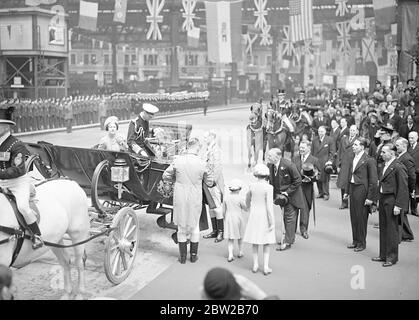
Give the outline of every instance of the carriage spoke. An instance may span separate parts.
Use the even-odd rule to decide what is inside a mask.
[[[129,269],[128,268],[128,265],[126,260],[125,253],[123,252],[121,253],[122,261],[122,265],[124,269],[125,270]]]
[[[131,216],[129,216],[128,222],[126,222],[123,234],[124,237],[126,237],[127,232],[129,229],[129,228],[131,225],[132,220],[133,220]]]
[[[129,238],[133,232],[134,231],[136,230],[136,226],[134,224],[131,229],[126,233],[125,238],[129,239]]]
[[[117,272],[117,268],[119,264],[119,261],[120,251],[118,250],[113,260],[112,267],[113,265],[112,269],[112,273],[114,274],[118,274],[115,272]]]

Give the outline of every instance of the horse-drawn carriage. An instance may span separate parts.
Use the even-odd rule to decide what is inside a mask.
[[[162,180],[162,174],[170,164],[174,156],[184,148],[189,138],[192,126],[162,123],[154,123],[154,128],[162,128],[159,138],[150,139],[148,146],[149,150],[154,153],[152,157],[144,157],[126,152],[116,152],[91,148],[80,148],[55,145],[45,142],[40,142],[26,145],[32,155],[27,164],[28,170],[35,168],[45,179],[58,179],[67,178],[77,182],[91,199],[92,205],[89,209],[91,223],[90,234],[107,234],[105,257],[105,272],[108,279],[115,284],[121,283],[130,273],[138,249],[139,223],[135,210],[146,208],[147,213],[159,215],[156,223],[163,228],[168,228],[176,230],[177,226],[173,224],[172,207],[173,189],[171,183]]]
[[[155,123],[150,127],[155,128],[156,138],[150,139],[148,147],[153,156],[143,157],[132,153],[108,151],[95,148],[83,148],[53,145],[47,142],[27,143],[26,145],[31,154],[26,163],[28,173],[39,173],[40,194],[44,203],[48,193],[51,192],[51,202],[58,191],[61,182],[70,180],[69,192],[85,190],[85,195],[77,197],[83,207],[83,197],[90,196],[92,205],[85,214],[86,221],[90,219],[90,230],[88,221],[84,238],[79,235],[77,239],[69,235],[74,244],[64,245],[62,238],[66,233],[64,228],[61,234],[55,238],[56,243],[50,240],[48,232],[42,232],[48,241],[44,241],[46,245],[51,247],[62,265],[69,262],[60,259],[60,253],[55,252],[54,248],[60,249],[72,246],[76,247],[85,243],[98,236],[107,235],[104,265],[107,278],[114,284],[119,284],[129,276],[138,250],[139,242],[139,222],[135,210],[146,208],[147,213],[159,215],[156,223],[161,227],[176,230],[177,226],[173,222],[173,191],[172,184],[162,180],[162,174],[170,164],[174,156],[182,151],[186,146],[192,127],[191,125],[185,125],[161,123]],[[13,236],[1,242],[7,243],[16,238],[28,239],[20,229],[4,228],[3,232],[9,230]],[[203,185],[204,200],[212,206],[211,197],[205,185]],[[82,271],[79,265],[82,257],[76,257],[79,273],[79,282]],[[70,196],[61,193],[60,198],[68,197],[66,206],[69,207]],[[47,184],[51,185],[49,190],[43,190]],[[78,249],[79,256],[85,249]]]

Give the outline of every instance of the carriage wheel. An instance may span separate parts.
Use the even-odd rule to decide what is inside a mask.
[[[25,167],[26,173],[32,171],[36,168],[40,175],[41,174],[45,179],[49,179],[52,178],[51,170],[49,169],[48,168],[40,158],[38,155],[32,155],[26,160]]]
[[[97,211],[102,214],[115,214],[125,205],[118,201],[114,201],[110,199],[106,200],[101,200],[98,190],[98,186],[101,178],[107,177],[107,181],[111,181],[111,174],[109,162],[108,160],[103,160],[97,165],[93,174],[92,180],[91,191],[91,196],[92,204]]]
[[[139,234],[139,224],[137,216],[135,212],[132,208],[122,208],[116,215],[113,221],[112,227],[117,228],[110,233],[106,241],[105,256],[104,266],[105,268],[105,273],[109,281],[116,285],[125,280],[129,275],[132,269],[138,248]]]

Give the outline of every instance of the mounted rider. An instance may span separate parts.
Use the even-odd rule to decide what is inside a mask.
[[[43,242],[41,238],[41,233],[37,221],[37,216],[30,206],[31,185],[30,178],[26,175],[25,160],[29,153],[24,144],[11,134],[11,127],[17,124],[11,119],[15,108],[11,106],[6,109],[0,109],[0,188],[7,190],[15,196],[17,208],[24,218],[27,224],[32,237],[32,247],[34,250],[43,246]]]

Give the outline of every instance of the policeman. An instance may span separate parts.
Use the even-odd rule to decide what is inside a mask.
[[[128,130],[127,141],[129,148],[134,152],[143,156],[149,157],[145,147],[146,138],[150,137],[149,136],[149,122],[159,110],[156,106],[148,103],[143,103],[143,111],[134,119],[130,122]]]

